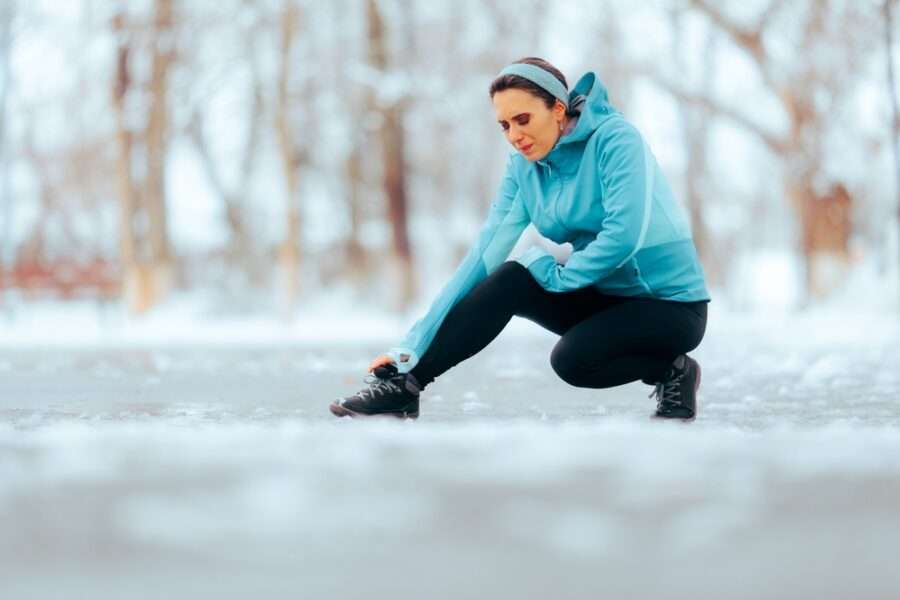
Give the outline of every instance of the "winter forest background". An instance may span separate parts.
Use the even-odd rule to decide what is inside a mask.
[[[900,489],[900,201],[898,197],[900,6],[893,0],[566,0],[130,0],[0,0],[0,594],[5,598],[434,598],[655,598],[895,598]],[[705,339],[692,354],[704,369],[695,423],[651,421],[655,405],[642,382],[602,390],[570,387],[553,372],[549,359],[558,337],[517,317],[485,351],[444,373],[423,391],[418,421],[335,419],[327,404],[361,389],[368,362],[397,342],[442,286],[476,237],[509,153],[487,93],[492,78],[508,62],[536,54],[558,65],[573,85],[585,70],[598,73],[614,103],[642,131],[688,213],[713,296]],[[548,243],[530,230],[515,251]]]
[[[895,93],[893,1],[826,0],[723,3],[679,0],[632,3],[616,0],[554,3],[543,0],[428,2],[405,0],[266,0],[3,1],[0,16],[0,302],[10,324],[42,302],[77,299],[125,316],[157,311],[179,298],[197,298],[203,314],[262,314],[289,320],[318,306],[352,306],[404,314],[427,303],[471,244],[495,191],[509,147],[495,122],[486,87],[501,67],[522,56],[543,56],[562,69],[572,86],[585,70],[595,70],[608,87],[613,103],[643,131],[689,214],[715,302],[734,310],[800,309],[838,304],[895,310],[900,304]],[[531,231],[521,243],[544,243]]]

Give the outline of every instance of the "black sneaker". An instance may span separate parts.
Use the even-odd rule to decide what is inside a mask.
[[[419,396],[420,388],[414,376],[410,374],[399,374],[395,365],[389,364],[375,368],[372,376],[368,376],[366,382],[370,385],[356,394],[333,402],[329,407],[331,412],[338,417],[344,417],[386,415],[401,418],[417,418],[419,414]]]
[[[655,396],[657,400],[657,408],[654,416],[660,418],[668,418],[692,421],[696,416],[698,408],[697,403],[697,390],[700,384],[701,370],[699,363],[686,355],[680,355],[674,361],[664,381],[657,383],[654,390],[650,395],[651,398]]]

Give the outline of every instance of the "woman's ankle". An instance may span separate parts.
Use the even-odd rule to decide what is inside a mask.
[[[433,377],[429,377],[427,373],[422,373],[418,366],[417,366],[407,373],[413,380],[413,381],[420,391],[425,389],[426,386],[431,383],[434,379]]]

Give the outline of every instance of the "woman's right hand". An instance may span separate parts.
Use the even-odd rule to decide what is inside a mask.
[[[387,365],[392,364],[396,366],[396,364],[393,358],[387,355],[380,355],[371,362],[368,368],[368,372],[373,372],[376,368]]]

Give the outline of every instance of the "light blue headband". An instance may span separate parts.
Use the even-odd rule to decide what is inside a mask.
[[[560,100],[568,110],[569,104],[569,95],[564,86],[553,74],[537,66],[525,63],[515,63],[506,67],[500,72],[498,76],[509,75],[514,75],[522,77],[536,84]]]

